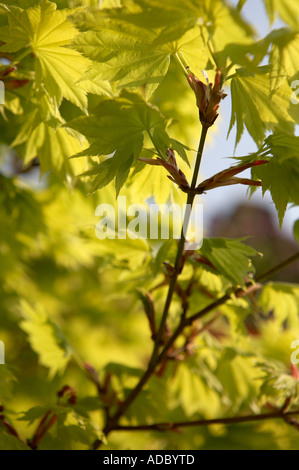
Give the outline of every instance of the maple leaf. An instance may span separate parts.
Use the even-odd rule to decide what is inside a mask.
[[[267,165],[252,167],[252,177],[261,179],[263,193],[269,190],[276,207],[278,214],[280,225],[282,224],[287,205],[288,203],[293,202],[299,205],[299,199],[298,180],[299,174],[298,167],[299,137],[281,133],[270,135],[265,141],[264,148],[274,156],[269,160]]]
[[[20,57],[24,57],[31,53],[35,58],[35,70],[36,88],[43,87],[46,91],[55,109],[60,105],[62,98],[65,98],[86,112],[87,104],[86,92],[81,85],[77,83],[91,63],[88,59],[84,57],[78,52],[67,47],[77,34],[76,27],[66,19],[71,10],[57,10],[57,5],[47,0],[42,0],[39,4],[25,10],[14,6],[9,7],[8,20],[8,26],[0,27],[0,39],[5,43],[0,47],[1,51],[13,53],[20,52]]]

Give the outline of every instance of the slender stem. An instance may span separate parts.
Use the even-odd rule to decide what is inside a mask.
[[[162,432],[169,431],[184,427],[203,426],[207,426],[215,424],[223,424],[227,425],[248,422],[259,421],[278,418],[283,419],[289,416],[299,415],[299,410],[290,411],[286,412],[280,410],[275,412],[253,415],[247,415],[243,416],[222,418],[203,420],[186,421],[170,423],[162,422],[149,425],[123,426],[117,426],[116,431],[164,431]]]
[[[165,358],[169,349],[184,329],[186,326],[190,326],[195,321],[209,313],[216,308],[222,305],[232,298],[230,297],[239,293],[244,292],[244,288],[235,288],[231,293],[223,295],[223,296],[211,303],[201,310],[188,318],[182,318],[177,328],[164,347],[160,354],[158,358],[158,363],[162,362]],[[269,270],[256,277],[256,283],[283,269],[287,266],[295,262],[299,259],[299,251],[293,255]],[[249,281],[244,287],[248,288],[253,284]]]
[[[157,427],[165,426],[169,428],[169,423],[162,423],[154,425],[136,426],[119,426],[118,421],[139,394],[154,372],[157,366],[167,355],[169,349],[184,329],[195,321],[229,300],[232,294],[235,295],[244,291],[244,288],[234,288],[231,293],[224,295],[187,319],[182,315],[179,325],[159,355],[160,343],[164,330],[170,305],[175,288],[177,279],[180,272],[182,256],[184,251],[185,235],[190,218],[191,210],[194,200],[195,194],[191,192],[187,198],[187,204],[190,204],[190,210],[186,211],[185,215],[176,257],[174,275],[170,280],[168,292],[160,324],[151,358],[145,372],[135,387],[120,406],[116,413],[112,416],[108,418],[104,431],[106,437],[112,430],[149,430],[151,429],[162,430]],[[219,423],[226,424],[275,418],[283,418],[288,415],[295,414],[299,414],[299,411],[284,413],[280,411],[268,414],[209,420],[202,420],[178,423],[173,423],[172,428],[176,427],[214,424]],[[204,146],[208,128],[203,126],[191,184],[191,190],[196,187],[197,180]],[[299,251],[291,257],[257,277],[255,281],[260,281],[279,271],[299,259]],[[98,448],[101,444],[100,440],[99,442],[95,443],[94,449]],[[250,287],[252,283],[248,282],[245,287]]]
[[[223,304],[230,299],[232,294],[236,295],[237,294],[242,292],[244,290],[241,288],[235,288],[230,294],[226,294],[221,297],[187,319],[189,324],[205,315],[215,308]],[[293,255],[275,266],[256,277],[254,281],[259,282],[280,271],[286,267],[290,265],[299,260],[299,251]],[[249,287],[253,283],[249,282],[244,287]]]
[[[150,362],[146,371],[136,386],[131,392],[125,401],[120,407],[113,417],[108,420],[103,433],[107,436],[112,430],[140,430],[145,428],[135,427],[136,428],[128,427],[118,426],[118,420],[139,394],[143,387],[154,373],[156,366],[164,360],[170,348],[186,326],[190,326],[194,321],[202,317],[214,309],[225,303],[230,299],[232,294],[235,295],[244,291],[244,288],[236,288],[230,294],[226,294],[210,304],[206,307],[195,314],[188,318],[182,317],[180,322],[177,328],[166,344],[161,352],[154,362]],[[197,421],[197,425],[203,425],[219,423],[225,424],[229,424],[233,422],[237,423],[247,421],[252,421],[262,419],[268,419],[286,416],[292,412],[282,414],[277,412],[258,417],[260,415],[255,415],[246,419],[246,417],[226,418],[219,420],[210,420],[209,424],[206,419],[201,423]],[[261,274],[256,279],[256,281],[260,281],[281,270],[287,266],[295,262],[299,259],[299,251],[293,255],[277,265]],[[100,441],[94,444],[94,449],[98,448],[101,444]],[[253,283],[250,282],[246,283],[246,287],[250,287]],[[295,412],[293,414],[299,414]],[[190,424],[191,426],[196,424]],[[148,426],[146,429],[150,429]]]
[[[256,277],[256,281],[259,282],[272,275],[275,274],[283,269],[288,266],[299,260],[299,251],[293,255],[275,266],[269,270]]]
[[[117,411],[107,422],[103,432],[107,436],[111,430],[115,428],[119,419],[125,412],[139,394],[154,372],[159,362],[159,355],[160,344],[164,331],[168,313],[174,292],[177,279],[180,272],[181,262],[184,249],[185,237],[190,218],[192,207],[194,201],[195,195],[194,193],[189,193],[187,197],[187,207],[185,213],[182,229],[175,262],[174,275],[170,280],[169,287],[160,324],[155,341],[153,350],[147,369],[134,389],[129,394],[123,403],[119,407]],[[191,185],[191,189],[194,189],[196,185],[205,142],[208,128],[206,127],[202,127],[201,136],[198,148]]]
[[[183,70],[185,75],[188,76],[189,74],[188,69],[187,71],[187,66],[185,66],[183,62],[178,53],[176,53],[175,52],[174,57],[177,61],[179,65]]]
[[[191,190],[195,189],[197,181],[200,166],[204,147],[207,133],[208,129],[208,127],[204,126],[202,128],[201,136],[198,148],[196,161],[193,173],[193,176],[191,184]]]
[[[234,289],[230,294],[226,294],[221,297],[208,305],[204,308],[190,317],[188,319],[188,325],[189,325],[195,321],[202,317],[211,311],[227,302],[227,301],[231,299],[231,295],[234,294],[238,294],[236,293],[242,292],[243,289],[239,288],[238,289]],[[252,283],[248,283],[248,288],[251,284]]]
[[[219,67],[219,63],[218,65],[217,61],[215,57],[215,54],[212,46],[210,40],[208,40],[206,44],[208,48],[212,58],[217,68]]]
[[[10,65],[14,65],[20,63],[22,59],[23,60],[31,51],[31,49],[29,48],[27,49],[26,49],[13,60]]]
[[[166,357],[168,352],[170,348],[188,324],[188,320],[184,317],[181,317],[181,320],[178,326],[164,347],[159,356],[157,359],[157,364],[161,363]]]
[[[188,318],[182,318],[177,328],[159,355],[153,363],[149,365],[146,371],[135,388],[127,398],[113,418],[107,424],[104,432],[107,436],[112,430],[121,430],[125,428],[120,429],[117,424],[118,420],[138,395],[153,373],[157,365],[163,361],[167,355],[169,349],[187,325],[190,326],[194,321],[202,317],[214,309],[225,303],[230,299],[232,294],[237,295],[245,290],[241,288],[236,288],[229,294],[224,295],[195,314]],[[281,270],[287,266],[295,262],[299,259],[299,251],[293,255],[277,265],[261,274],[256,279],[256,281],[260,281]],[[281,414],[276,413],[266,414],[267,418],[257,418],[258,414],[254,416],[255,419],[269,419],[275,417],[282,417]],[[238,420],[240,419],[246,421],[245,417],[235,417],[236,422],[243,422]],[[219,422],[229,424],[227,420],[231,418],[225,418],[226,421],[216,421]],[[250,287],[252,283],[248,282],[245,287]],[[254,420],[252,417],[246,420]],[[214,424],[217,422],[213,419]],[[287,412],[283,415],[286,416]]]
[[[153,352],[150,362],[150,365],[154,364],[156,360],[160,345],[160,342],[164,331],[168,313],[178,276],[180,272],[181,263],[186,236],[187,228],[189,224],[193,204],[195,196],[195,193],[188,193],[186,209],[179,243],[174,268],[175,272],[173,277],[170,280],[168,292],[159,328],[157,335]],[[195,165],[194,167],[192,180],[190,189],[194,190],[196,186],[204,146],[208,128],[206,127],[202,127],[201,137],[199,143]]]

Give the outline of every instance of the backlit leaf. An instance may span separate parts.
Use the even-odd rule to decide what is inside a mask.
[[[275,283],[268,283],[263,288],[258,301],[265,314],[273,312],[276,320],[281,324],[287,320],[290,328],[298,328],[299,324],[298,322],[299,298],[299,287],[291,284]]]
[[[119,98],[102,101],[89,117],[81,117],[67,124],[67,126],[78,131],[87,137],[91,144],[89,148],[76,156],[101,156],[114,154],[112,158],[107,159],[104,163],[96,166],[85,174],[93,177],[91,193],[103,187],[116,177],[116,188],[118,193],[127,178],[131,164],[136,162],[143,146],[145,135],[152,140],[160,156],[164,159],[166,158],[165,152],[168,147],[172,147],[178,150],[181,156],[186,160],[186,153],[183,145],[169,137],[166,131],[166,121],[157,108],[145,102],[140,95],[123,91]]]
[[[251,76],[243,75],[240,70],[231,80],[232,108],[232,112],[229,130],[229,133],[236,122],[237,127],[236,146],[240,140],[245,125],[250,135],[259,146],[262,143],[267,131],[276,128],[291,134],[294,127],[294,121],[289,112],[290,102],[292,91],[286,82],[272,95],[270,95],[269,82],[269,75],[264,73]]]
[[[282,20],[291,26],[297,28],[299,24],[299,6],[297,0],[264,0],[264,1],[271,24],[275,20],[278,13]]]
[[[0,39],[6,43],[1,46],[1,50],[7,52],[16,52],[24,50],[26,54],[31,53],[36,57],[36,86],[44,86],[55,107],[59,105],[63,97],[84,110],[87,106],[86,92],[76,83],[90,64],[90,62],[76,51],[65,47],[77,34],[76,28],[67,20],[68,10],[57,10],[56,4],[46,0],[42,0],[39,4],[25,10],[12,6],[8,15],[9,26],[0,28]]]
[[[298,163],[299,137],[288,135],[282,133],[270,136],[265,140],[266,147],[273,156],[267,165],[252,168],[252,175],[261,179],[263,194],[266,190],[270,190],[272,198],[275,204],[278,213],[280,224],[282,224],[286,208],[288,203],[293,202],[299,204],[299,193],[297,181],[299,176]]]
[[[27,303],[23,302],[22,307],[22,311],[24,318],[20,324],[21,328],[28,334],[30,343],[32,348],[38,355],[41,364],[49,368],[51,378],[57,373],[62,373],[65,369],[71,357],[71,350],[64,338],[59,328],[55,324],[51,322],[42,306],[40,306],[33,308]]]
[[[203,240],[203,245],[201,249],[202,254],[214,265],[217,270],[235,284],[244,284],[244,279],[249,273],[254,271],[250,258],[257,255],[255,250],[242,242],[242,239],[209,238]]]

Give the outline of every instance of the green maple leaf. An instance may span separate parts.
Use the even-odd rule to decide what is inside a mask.
[[[237,12],[219,0],[209,1],[186,1],[175,3],[169,1],[161,2],[150,0],[136,0],[132,2],[124,2],[124,7],[103,11],[80,11],[72,16],[73,21],[84,31],[73,40],[74,48],[89,58],[96,62],[86,75],[88,79],[93,80],[97,77],[115,82],[117,87],[133,89],[144,85],[147,98],[157,89],[169,69],[170,58],[179,54],[185,62],[195,73],[199,74],[201,69],[206,69],[211,53],[206,43],[210,39],[215,52],[222,50],[227,42],[235,41],[248,42],[252,32]]]
[[[207,58],[198,28],[185,39],[180,39],[171,43],[154,30],[149,30],[134,24],[114,20],[114,21],[99,22],[99,31],[90,30],[79,34],[73,43],[75,49],[94,61],[93,67],[85,74],[85,78],[92,81],[98,78],[115,82],[118,89],[125,88],[132,89],[146,85],[146,96],[148,97],[154,92],[165,76],[168,70],[171,56],[182,50],[191,66],[196,61],[192,56],[195,46],[197,50],[197,56],[196,65],[202,68],[206,66]]]
[[[290,328],[298,328],[298,319],[299,297],[299,287],[294,284],[280,283],[276,283],[270,282],[265,285],[259,297],[258,302],[266,314],[273,311],[276,319],[282,325],[285,320],[288,320]]]
[[[277,210],[280,224],[281,225],[283,220],[286,208],[288,203],[293,202],[299,204],[299,191],[298,187],[299,169],[299,137],[283,134],[270,135],[265,141],[266,147],[273,156],[269,161],[269,163],[260,167],[254,167],[252,170],[252,177],[261,179],[263,194],[266,190],[270,191]]]
[[[231,43],[250,45],[253,40],[254,30],[245,21],[239,11],[232,7],[227,3],[220,0],[206,0],[204,3],[204,13],[203,17],[204,25],[202,29],[205,39],[210,41],[213,51],[213,56],[219,66],[225,67],[227,55],[225,49]]]
[[[86,91],[77,83],[91,63],[88,59],[82,56],[79,52],[66,47],[73,39],[77,33],[75,26],[66,19],[73,10],[57,10],[56,4],[45,0],[41,0],[39,4],[25,10],[13,6],[9,7],[8,18],[8,26],[0,27],[0,38],[5,44],[1,46],[0,50],[11,53],[19,52],[20,59],[30,53],[36,58],[35,63],[36,84],[37,88],[43,86],[55,107],[60,105],[62,98],[65,98],[83,110],[87,109],[87,102]]]
[[[71,357],[72,353],[60,330],[48,317],[44,309],[41,305],[33,308],[28,303],[24,301],[21,306],[22,313],[24,318],[20,324],[21,329],[27,333],[29,337],[29,341],[33,350],[37,353],[41,364],[49,368],[51,378],[58,372],[62,373],[65,369]]]
[[[234,64],[238,64],[246,67],[248,73],[255,72],[259,73],[258,65],[267,54],[270,47],[269,64],[270,92],[274,92],[283,84],[286,79],[291,80],[297,72],[299,37],[298,32],[286,27],[271,31],[267,36],[260,40],[251,44],[231,43],[226,46],[223,53],[229,56]]]
[[[66,173],[70,175],[78,171],[77,164],[69,159],[73,154],[82,150],[83,137],[71,130],[62,127],[64,120],[58,111],[55,113],[49,101],[44,93],[39,93],[29,101],[22,100],[23,107],[22,113],[14,117],[15,130],[14,134],[14,138],[10,145],[16,149],[26,166],[33,158],[38,157],[40,165],[41,174],[51,170],[64,177]],[[23,118],[26,114],[26,119]]]
[[[73,173],[71,161],[67,159],[82,149],[80,143],[77,138],[64,128],[54,128],[47,122],[42,122],[38,107],[27,114],[27,119],[22,124],[19,131],[11,145],[17,149],[22,157],[25,165],[37,156],[39,159],[41,174],[53,169],[57,174]]]
[[[213,265],[215,268],[235,285],[244,285],[244,279],[249,273],[254,271],[250,258],[257,255],[257,251],[243,243],[243,239],[208,238],[210,239],[204,239],[202,247],[200,251]]]
[[[272,41],[272,46],[270,54],[270,62],[271,66],[270,75],[270,87],[272,91],[276,90],[286,79],[291,79],[298,72],[299,52],[299,33],[293,31],[287,28],[282,28],[278,30],[274,30],[265,38]]]
[[[162,31],[162,35],[168,34],[172,34],[171,39],[176,39],[181,32],[191,28],[196,25],[200,25],[200,29],[204,35],[209,34],[213,47],[215,51],[221,50],[227,43],[234,42],[248,42],[252,36],[253,30],[244,20],[241,15],[224,0],[184,0],[179,2],[175,2],[168,0],[161,2],[157,0],[136,0],[134,1],[144,9],[141,14],[144,19],[143,25],[151,29],[156,25],[159,20]]]
[[[262,67],[259,74],[251,75],[244,73],[243,69],[239,69],[236,74],[231,80],[232,112],[228,135],[236,122],[237,127],[236,140],[237,145],[244,130],[244,124],[249,133],[256,143],[260,146],[264,139],[267,131],[276,128],[288,133],[292,133],[294,126],[294,120],[290,113],[290,100],[292,92],[286,81],[274,94],[270,95],[269,82],[269,73],[262,73],[266,70]]]
[[[1,451],[6,450],[31,450],[23,441],[10,434],[5,430],[0,429],[0,449]]]
[[[292,0],[264,0],[264,1],[270,21],[273,23],[276,18],[278,12],[281,19],[288,24],[294,28],[298,28],[299,24],[299,2]]]
[[[112,9],[105,15],[98,11],[91,15],[88,11],[80,12],[72,17],[75,23],[87,30],[78,35],[72,44],[75,49],[94,61],[93,66],[85,76],[85,78],[92,81],[98,77],[102,79],[115,82],[118,88],[135,88],[147,84],[146,91],[147,96],[151,95],[155,90],[166,74],[169,66],[171,50],[166,41],[160,40],[155,48],[154,42],[159,38],[159,33],[155,28],[151,29],[143,26],[144,16],[133,14],[125,9]]]
[[[167,121],[155,107],[145,102],[140,95],[123,91],[118,98],[105,100],[98,105],[90,116],[80,117],[67,124],[67,126],[85,135],[90,142],[90,147],[76,156],[106,156],[114,153],[113,157],[108,159],[85,174],[94,177],[91,192],[101,188],[116,178],[116,189],[118,194],[127,177],[131,166],[137,159],[143,147],[145,133],[149,136],[154,144],[159,155],[165,159],[165,149],[171,147],[178,151],[182,158],[187,158],[184,148],[180,143],[170,137],[166,131]]]

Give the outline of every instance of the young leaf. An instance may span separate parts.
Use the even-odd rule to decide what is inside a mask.
[[[24,318],[20,324],[21,328],[29,335],[29,341],[33,350],[37,353],[41,364],[49,368],[50,373],[50,377],[52,377],[57,373],[62,373],[65,369],[71,357],[71,350],[58,327],[48,318],[46,313],[42,306],[32,308],[28,303],[24,301],[21,306],[22,312]]]
[[[240,13],[226,2],[219,0],[206,0],[204,8],[205,12],[204,17],[204,21],[207,31],[210,35],[210,39],[217,58],[219,56],[227,44],[233,43],[242,44],[248,44],[252,43],[252,39],[254,32],[253,28],[249,25],[246,22]]]
[[[228,135],[235,123],[237,124],[236,146],[239,142],[244,129],[244,124],[257,145],[261,145],[267,130],[272,130],[276,128],[288,133],[292,132],[294,127],[294,121],[289,112],[290,100],[292,91],[286,82],[271,96],[269,90],[269,73],[258,74],[251,76],[244,74],[239,69],[236,74],[231,80],[232,110],[230,125]]]
[[[275,318],[281,326],[287,319],[288,323],[288,326],[292,329],[298,328],[299,324],[298,320],[299,298],[299,287],[294,284],[278,283],[267,283],[263,288],[258,300],[258,302],[265,314],[273,312]]]
[[[169,11],[159,7],[160,14],[156,16],[150,15],[150,26],[146,21],[146,12],[138,13],[132,12],[124,7],[103,12],[77,12],[71,19],[82,28],[86,30],[77,36],[73,42],[73,47],[95,62],[85,77],[90,80],[98,78],[115,82],[117,87],[133,89],[146,85],[145,90],[146,96],[149,97],[157,87],[167,73],[172,49],[169,43],[171,36],[166,28],[162,27],[168,23],[170,18],[165,19]],[[185,30],[179,25],[179,33],[174,34],[174,39],[183,34]]]
[[[118,25],[115,25],[115,31],[104,30],[100,32],[88,31],[80,34],[73,43],[75,49],[95,61],[93,65],[83,78],[93,82],[96,79],[115,81],[118,89],[125,88],[132,89],[145,86],[146,96],[149,97],[155,90],[166,74],[169,66],[170,58],[170,52],[165,45],[156,50],[151,46],[151,41],[147,36],[152,35],[142,30],[140,33],[135,26],[127,25],[125,33],[119,29]]]
[[[82,109],[86,111],[87,105],[86,92],[76,83],[90,64],[89,60],[76,51],[66,47],[77,34],[76,29],[72,23],[67,20],[68,10],[57,10],[56,4],[46,0],[41,0],[39,4],[25,10],[13,6],[9,7],[8,20],[10,25],[0,28],[0,38],[5,44],[0,47],[2,51],[11,53],[25,50],[25,54],[32,53],[36,59],[36,87],[44,86],[55,107],[59,106],[63,97]]]
[[[264,0],[264,1],[271,24],[276,18],[277,11],[282,20],[291,26],[296,29],[299,24],[299,5],[297,1],[291,0]]]
[[[234,346],[232,347],[223,348],[216,372],[217,377],[223,386],[223,394],[231,404],[233,410],[238,410],[241,405],[245,403],[249,404],[256,396],[262,383],[258,380],[260,375],[260,370],[255,366],[255,362],[252,357],[248,353],[237,350]]]
[[[50,170],[54,170],[58,174],[72,173],[72,167],[73,165],[69,159],[74,153],[79,152],[82,148],[78,139],[64,128],[59,128],[56,130],[50,125],[50,121],[46,122],[42,121],[41,115],[37,107],[27,114],[27,119],[23,121],[19,131],[11,145],[17,149],[22,157],[25,165],[29,163],[33,158],[38,157],[42,174]]]
[[[178,369],[173,380],[173,394],[177,401],[178,400],[186,415],[190,419],[196,413],[198,413],[209,416],[213,411],[219,407],[220,393],[221,384],[211,371],[210,376],[214,376],[214,381],[218,386],[215,391],[215,386],[211,387],[211,381],[207,382],[206,378],[202,372],[202,368],[199,367],[194,370],[194,365],[192,368],[188,367],[188,363],[183,364]],[[203,397],[203,400],[199,400],[199,396]],[[203,401],[207,404],[203,407]]]
[[[128,175],[131,164],[136,161],[142,149],[145,132],[151,138],[160,156],[166,160],[165,150],[169,147],[173,146],[180,151],[180,155],[185,159],[186,155],[183,145],[170,138],[166,131],[166,123],[165,119],[156,108],[144,101],[140,95],[123,91],[119,97],[114,99],[108,99],[100,103],[89,117],[80,117],[66,125],[78,131],[87,137],[91,144],[89,148],[76,156],[102,156],[114,153],[114,156],[85,174],[94,177],[91,193],[107,185],[115,176],[117,193],[121,188]]]
[[[250,259],[257,254],[256,250],[243,243],[243,239],[208,238],[210,239],[204,239],[202,249],[201,247],[201,252],[215,267],[215,268],[235,285],[244,285],[244,278],[250,273],[255,272]]]
[[[10,434],[4,430],[0,429],[0,449],[1,451],[6,450],[30,450],[30,448],[22,441],[16,437]]]
[[[299,203],[299,195],[298,182],[299,172],[298,167],[299,159],[298,155],[299,145],[299,137],[283,134],[270,135],[265,141],[267,147],[273,155],[267,165],[263,165],[259,167],[253,167],[252,172],[253,177],[258,178],[262,180],[262,189],[264,194],[266,190],[270,190],[272,198],[275,204],[281,226],[288,202]]]
[[[298,69],[297,65],[299,60],[299,33],[293,31],[287,28],[282,28],[272,32],[267,36],[268,40],[272,40],[272,46],[270,54],[270,62],[271,66],[270,75],[270,87],[271,91],[275,91],[286,79],[290,79],[297,73]]]

